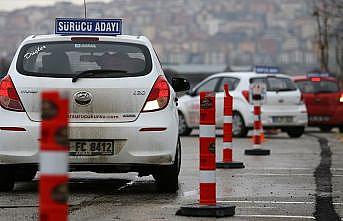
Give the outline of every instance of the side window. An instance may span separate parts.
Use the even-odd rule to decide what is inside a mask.
[[[202,91],[215,91],[216,87],[218,83],[219,78],[214,78],[204,83],[199,87],[196,90],[196,94],[198,94]]]
[[[216,92],[223,92],[224,88],[224,85],[228,83],[229,91],[234,91],[236,88],[239,82],[239,79],[230,77],[226,77],[221,79],[221,83],[219,85],[219,87],[218,87]]]

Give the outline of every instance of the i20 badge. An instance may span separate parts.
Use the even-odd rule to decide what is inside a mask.
[[[90,104],[93,98],[92,94],[86,91],[81,91],[74,94],[74,99],[77,104],[82,105],[86,105]]]

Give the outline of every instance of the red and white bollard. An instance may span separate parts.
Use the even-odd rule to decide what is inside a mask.
[[[261,112],[261,105],[259,104],[255,104],[254,107],[254,122],[253,141],[253,149],[251,149],[245,150],[245,154],[248,155],[270,155],[270,150],[266,149],[261,149],[262,139],[262,131]]]
[[[224,84],[224,94],[225,92],[224,101],[224,116],[223,135],[222,156],[222,162],[217,162],[216,165],[217,168],[233,169],[244,168],[244,164],[241,162],[233,161],[233,151],[232,147],[233,147],[232,139],[233,137],[232,132],[232,128],[233,102],[233,98],[229,93],[229,91],[228,84]]]
[[[200,153],[200,198],[199,203],[183,206],[177,211],[176,215],[200,217],[224,217],[233,216],[235,213],[235,206],[223,205],[216,203],[216,147],[215,145],[216,141],[215,130],[216,126],[215,121],[215,94],[212,92],[200,92],[200,127],[199,131]]]
[[[68,99],[61,98],[58,92],[42,92],[42,117],[41,128],[40,151],[40,164],[39,199],[40,203],[39,207],[40,221],[66,221],[68,216],[68,186],[68,167],[69,149],[68,126]]]
[[[215,122],[215,97],[213,93],[200,92],[200,125],[199,130],[200,138],[199,136],[200,148],[200,204],[207,205],[216,205],[216,154],[216,136],[215,131],[216,127]]]

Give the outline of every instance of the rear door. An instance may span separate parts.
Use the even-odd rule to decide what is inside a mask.
[[[266,108],[275,109],[279,110],[283,108],[287,108],[290,106],[295,105],[299,103],[301,98],[301,95],[294,84],[291,79],[284,77],[270,76],[266,76],[268,77],[259,78],[259,77],[250,79],[252,83],[256,80],[260,80],[263,79],[267,86],[267,96],[266,103],[263,105],[265,109]]]
[[[341,93],[337,82],[331,80],[327,80],[319,78],[315,78],[313,79],[309,79],[297,81],[296,83],[303,94],[306,105],[310,116],[315,119],[329,120],[330,116],[334,114],[336,110],[337,106]]]
[[[262,112],[265,112],[271,114],[273,123],[278,124],[289,124],[293,123],[293,117],[291,113],[295,111],[301,100],[301,94],[294,84],[290,78],[276,76],[272,75],[274,76],[269,76],[261,78],[252,78],[251,81],[252,82],[255,80],[261,80],[263,79],[267,86],[267,94],[265,103],[262,106]]]
[[[142,109],[148,95],[157,76],[150,74],[152,70],[152,59],[148,48],[141,44],[114,42],[103,42],[99,41],[89,42],[81,42],[64,41],[62,42],[46,42],[31,44],[24,47],[19,54],[17,66],[18,72],[22,75],[13,79],[15,85],[24,107],[29,117],[33,121],[40,121],[40,92],[47,90],[56,90],[66,92],[70,99],[70,122],[127,122],[136,120]],[[74,83],[71,79],[86,70],[99,70],[95,73],[90,73],[80,76]]]

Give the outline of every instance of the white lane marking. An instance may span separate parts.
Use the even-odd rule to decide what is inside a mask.
[[[186,197],[188,197],[193,196],[198,194],[198,190],[191,190],[193,191],[189,191],[183,192],[183,196]]]
[[[273,173],[269,174],[259,174],[249,173],[246,173],[242,174],[237,174],[235,175],[236,177],[241,176],[311,176],[312,178],[313,174],[289,174],[291,173],[287,174],[276,174],[278,173],[272,174]],[[332,177],[343,177],[343,175],[332,175]]]
[[[252,168],[250,169],[263,170],[315,170],[315,168]],[[342,171],[343,171],[343,168],[331,168],[331,170]]]
[[[238,206],[235,208],[244,209],[275,209],[275,207],[260,207],[256,206],[246,207],[242,207]]]
[[[284,218],[301,219],[309,219],[314,220],[316,219],[312,216],[296,216],[280,215],[235,215],[235,217],[247,217],[264,218]]]
[[[218,201],[216,202],[223,203],[244,203],[267,204],[315,204],[315,202],[311,202],[295,201],[257,201],[239,200],[231,200],[227,201],[223,200],[225,201]],[[336,202],[332,203],[335,205],[343,205],[343,203],[334,203]]]

